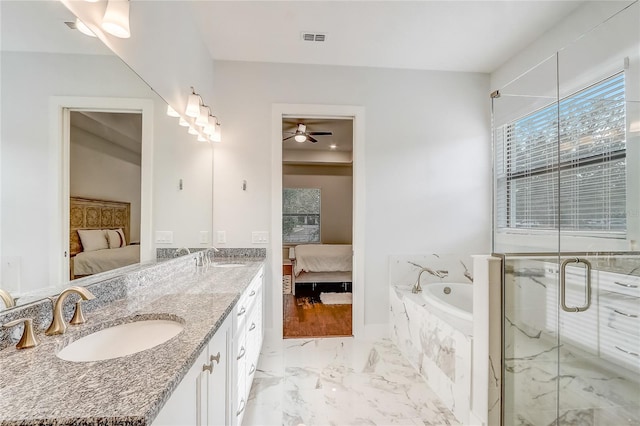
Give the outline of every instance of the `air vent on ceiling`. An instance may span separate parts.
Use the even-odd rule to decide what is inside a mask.
[[[326,33],[320,33],[302,32],[302,40],[306,41],[315,42],[324,42],[326,39]]]

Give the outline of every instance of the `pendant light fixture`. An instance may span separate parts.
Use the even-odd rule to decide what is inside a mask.
[[[120,38],[130,38],[129,16],[130,8],[129,0],[108,0],[106,9],[103,18],[101,26],[105,31],[114,36]]]

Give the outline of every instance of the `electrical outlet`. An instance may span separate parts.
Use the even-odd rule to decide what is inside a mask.
[[[253,231],[252,234],[252,243],[257,244],[264,244],[268,243],[268,232],[266,231]]]
[[[200,231],[199,238],[200,245],[201,244],[207,244],[209,241],[209,232],[207,231]]]
[[[226,242],[226,232],[224,231],[217,231],[216,234],[216,238],[217,244],[225,244]]]
[[[173,243],[173,232],[171,231],[156,231],[155,234],[156,243],[170,244]]]

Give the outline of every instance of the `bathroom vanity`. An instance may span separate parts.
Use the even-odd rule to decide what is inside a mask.
[[[18,350],[11,346],[0,351],[0,363],[3,373],[0,379],[0,425],[73,424],[130,425],[176,425],[240,424],[257,364],[263,337],[263,259],[243,259],[242,264],[226,268],[224,261],[197,267],[194,256],[183,259],[174,259],[132,274],[121,284],[108,284],[119,295],[96,309],[90,309],[93,301],[83,302],[87,323],[68,327],[66,333],[58,336],[44,336],[39,325],[36,335],[40,345],[30,349]],[[182,331],[174,337],[154,347],[117,358],[77,362],[60,359],[57,354],[70,344],[98,331],[126,323],[159,320],[182,325]],[[96,303],[104,296],[99,283],[86,287],[96,294]],[[74,306],[67,306],[65,318],[69,319]]]

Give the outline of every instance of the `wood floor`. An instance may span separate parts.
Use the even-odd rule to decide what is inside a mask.
[[[352,336],[352,304],[328,305],[318,302],[312,298],[302,296],[298,297],[289,294],[283,295],[284,316],[283,333],[284,338],[321,337],[325,337]]]

